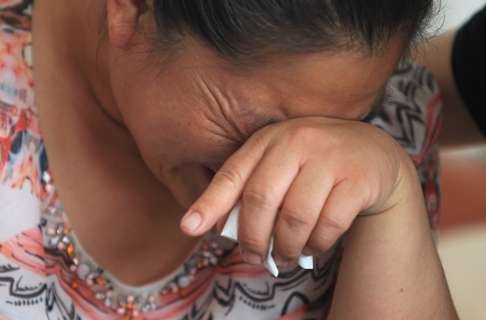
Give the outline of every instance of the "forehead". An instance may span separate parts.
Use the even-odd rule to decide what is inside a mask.
[[[379,92],[396,67],[404,52],[405,43],[399,38],[389,40],[389,44],[381,50],[376,52],[362,51],[345,51],[325,52],[294,56],[287,56],[276,58],[274,62],[262,67],[258,72],[259,76],[266,79],[270,82],[276,79],[280,79],[274,84],[281,86],[282,94],[297,92],[324,96],[331,100],[336,100],[342,102],[351,101]]]
[[[406,43],[399,37],[391,40],[388,45],[378,52],[356,51],[339,51],[276,57],[268,63],[246,71],[249,73],[242,77],[251,81],[246,81],[245,87],[252,91],[251,95],[258,97],[252,84],[260,84],[275,96],[284,114],[291,117],[298,117],[311,115],[337,117],[353,119],[369,111],[376,100],[382,96],[385,84],[395,69],[403,54]]]
[[[348,117],[353,118],[366,112],[366,108],[371,107],[375,99],[382,94],[384,86],[402,56],[406,43],[401,37],[396,37],[379,51],[371,52],[367,49],[359,50],[346,50],[293,55],[284,55],[267,57],[266,61],[248,65],[241,65],[232,61],[219,57],[211,50],[194,41],[186,44],[184,49],[177,58],[177,62],[170,68],[176,77],[188,71],[189,76],[194,75],[209,81],[223,93],[235,98],[245,108],[238,108],[238,112],[263,114],[269,111],[277,111],[283,117],[295,117],[315,115]],[[351,110],[346,116],[345,110]]]

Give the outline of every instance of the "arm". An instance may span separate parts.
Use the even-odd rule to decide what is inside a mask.
[[[431,69],[442,88],[444,100],[444,128],[441,140],[442,144],[468,144],[485,141],[486,133],[486,108],[484,107],[486,99],[486,89],[484,78],[486,71],[486,44],[484,40],[486,36],[486,6],[462,26],[458,30],[452,31],[435,38],[419,47],[418,60]]]
[[[452,57],[452,50],[455,37],[457,31],[450,31],[435,38],[421,45],[418,52],[417,57],[419,62],[431,70],[440,85],[443,96],[444,103],[443,118],[443,127],[440,139],[440,143],[445,146],[472,144],[486,141],[484,137],[465,106],[463,99],[461,97],[454,78],[451,61]]]
[[[439,320],[458,319],[449,292],[437,252],[434,245],[420,188],[414,167],[410,164],[408,179],[402,179],[401,194],[397,205],[381,214],[358,217],[351,229],[345,244],[345,249],[332,308],[329,318],[342,320],[351,319],[406,319],[410,320],[419,319]]]

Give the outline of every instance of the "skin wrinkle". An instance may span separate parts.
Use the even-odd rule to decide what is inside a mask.
[[[230,127],[222,129],[226,131],[226,133],[229,139],[238,143],[243,141],[237,138],[242,137],[241,130],[236,121],[232,119],[230,110],[238,110],[238,107],[234,104],[235,100],[227,97],[227,94],[225,94],[216,86],[209,83],[201,78],[200,77],[198,83],[200,83],[203,91],[207,95],[208,99],[211,103],[208,104],[214,108],[211,109],[215,109],[218,111],[212,111],[220,114],[223,118],[225,123]]]
[[[208,120],[216,126],[221,128],[222,132],[225,132],[231,141],[237,145],[241,145],[246,139],[259,129],[265,126],[279,121],[280,119],[274,116],[266,115],[258,111],[248,103],[241,105],[237,97],[229,91],[225,93],[225,89],[219,89],[218,85],[213,85],[206,81],[201,77],[197,77],[196,83],[202,92],[203,99],[207,100],[209,105],[215,106],[213,109],[219,110],[219,114],[223,115],[225,122],[230,126],[226,129],[213,119],[216,117],[207,116]],[[234,120],[231,114],[238,114],[235,118],[243,121],[239,122]]]
[[[210,85],[200,77],[196,76],[195,85],[201,93],[201,98],[206,101],[209,108],[203,112],[204,117],[212,126],[208,128],[209,132],[227,143],[234,145],[240,145],[242,142],[237,139],[232,137],[229,130],[225,128],[221,123],[217,121],[217,116],[215,115],[219,113],[224,115],[226,113],[223,112],[224,108],[220,101],[219,95],[212,90]],[[214,109],[219,111],[209,111]],[[225,117],[225,120],[228,121],[228,118]]]

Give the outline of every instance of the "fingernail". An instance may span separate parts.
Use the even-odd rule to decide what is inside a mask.
[[[184,216],[181,222],[181,228],[182,228],[186,231],[190,232],[194,232],[199,228],[202,223],[202,217],[199,213],[195,212],[188,215]]]
[[[250,264],[259,265],[263,263],[263,260],[260,255],[247,251],[242,251],[242,256],[243,260]]]

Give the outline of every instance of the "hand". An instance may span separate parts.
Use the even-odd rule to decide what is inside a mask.
[[[244,259],[250,263],[261,264],[268,248],[270,237],[274,235],[274,256],[279,266],[284,267],[293,263],[302,252],[307,255],[317,251],[327,251],[346,232],[359,214],[377,214],[395,205],[392,195],[401,177],[401,167],[409,167],[410,158],[393,139],[381,130],[362,122],[322,118],[300,118],[268,126],[257,132],[235,153],[228,159],[216,174],[207,189],[191,207],[181,223],[181,227],[188,235],[197,236],[206,232],[225,217],[237,202],[241,201],[239,237]]]

